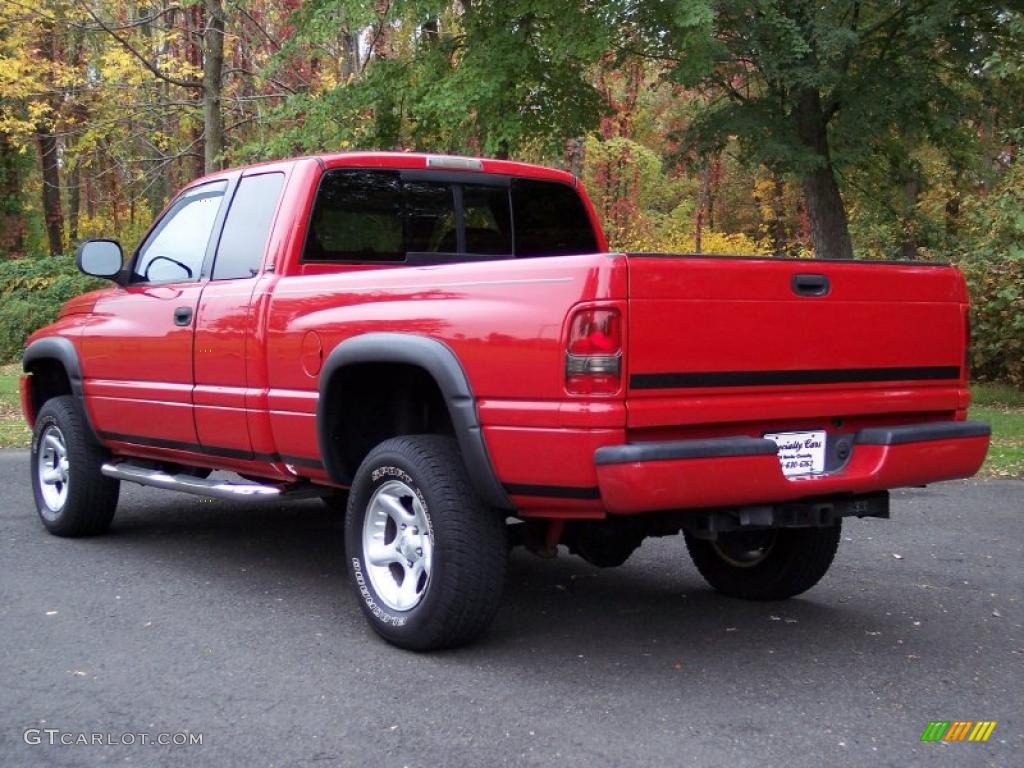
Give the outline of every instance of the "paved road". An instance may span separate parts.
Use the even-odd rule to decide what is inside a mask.
[[[719,597],[700,581],[679,539],[651,540],[621,569],[599,571],[568,555],[550,563],[516,552],[504,606],[487,640],[470,649],[423,656],[394,650],[371,635],[348,591],[340,551],[341,523],[314,501],[286,507],[250,508],[126,486],[111,535],[89,540],[62,540],[45,534],[32,511],[24,453],[0,452],[0,757],[3,766],[196,765],[223,766],[639,766],[1022,765],[1024,732],[1024,482],[956,483],[897,493],[893,521],[850,521],[831,574],[805,597],[784,603],[750,604]],[[91,733],[202,733],[202,746],[72,745],[24,744],[28,728]],[[997,719],[990,743],[920,744],[920,734],[931,719]]]

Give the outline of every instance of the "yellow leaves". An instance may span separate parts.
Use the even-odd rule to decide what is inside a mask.
[[[53,110],[49,104],[34,101],[27,104],[28,121],[32,126],[43,125],[51,125],[54,117]]]
[[[609,233],[612,249],[633,252],[692,253],[698,250],[697,238],[692,221],[684,216],[683,205],[672,214],[660,217],[642,214],[634,218],[630,230],[621,234]],[[729,233],[714,231],[706,227],[701,232],[699,247],[701,253],[720,255],[772,255],[769,244],[754,239],[742,233]]]
[[[321,74],[319,86],[324,90],[332,90],[340,85],[340,78],[339,73],[326,68]]]
[[[614,249],[635,252],[694,253],[697,248],[697,240],[695,232],[676,225],[671,225],[666,227],[658,228],[651,227],[642,232],[631,233],[613,245]],[[741,233],[724,233],[704,229],[700,235],[700,253],[719,255],[772,255],[766,243],[760,243]]]
[[[96,73],[105,80],[133,85],[140,85],[145,82],[149,76],[147,71],[134,56],[120,46],[112,47],[108,46],[103,51],[99,59]]]

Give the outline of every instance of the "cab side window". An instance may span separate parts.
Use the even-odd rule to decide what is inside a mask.
[[[332,171],[323,177],[312,216],[304,257],[307,261],[361,262],[401,262],[405,259],[403,200],[400,178],[397,173],[365,170]]]
[[[199,279],[205,255],[227,184],[227,181],[216,181],[187,190],[175,201],[140,247],[133,270],[133,282],[159,283],[192,281]]]
[[[284,179],[284,174],[275,172],[246,177],[242,178],[232,198],[218,246],[212,277],[215,280],[253,277],[257,274],[263,259]]]

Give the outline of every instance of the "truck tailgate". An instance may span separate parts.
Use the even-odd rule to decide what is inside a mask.
[[[759,423],[865,414],[956,411],[967,406],[964,374],[967,298],[962,275],[952,267],[921,264],[652,255],[628,255],[629,302],[628,325],[628,426],[634,428],[747,421]]]

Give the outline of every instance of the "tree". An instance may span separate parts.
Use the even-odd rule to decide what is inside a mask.
[[[155,20],[155,15],[121,25],[104,19],[99,12],[83,0],[82,5],[98,26],[133,56],[153,75],[166,83],[201,94],[203,125],[202,141],[203,145],[204,171],[210,173],[220,168],[224,149],[224,126],[221,105],[222,100],[225,20],[222,0],[202,0],[205,17],[198,48],[201,52],[201,77],[172,75],[158,65],[129,38],[128,29],[143,28]]]
[[[626,53],[653,57],[668,64],[671,78],[702,91],[708,102],[691,129],[690,141],[707,146],[722,146],[733,135],[740,139],[747,162],[783,169],[799,178],[804,192],[814,248],[818,257],[853,258],[847,211],[841,191],[843,170],[867,161],[877,148],[876,139],[894,128],[927,127],[937,116],[932,108],[946,97],[952,80],[967,77],[972,66],[979,66],[987,54],[985,41],[1000,38],[1005,14],[1002,4],[945,0],[840,0],[824,3],[801,0],[776,0],[650,3],[625,1],[620,8]]]
[[[0,258],[18,258],[24,254],[25,240],[25,219],[22,212],[24,179],[27,174],[26,161],[29,155],[20,153],[9,135],[0,130]]]
[[[597,125],[603,106],[592,79],[594,68],[609,46],[610,36],[603,18],[588,4],[566,3],[561,0],[507,0],[503,2],[432,0],[411,0],[402,3],[311,0],[293,16],[296,30],[284,52],[289,55],[295,46],[333,52],[343,77],[324,80],[322,89],[305,92],[291,99],[277,116],[288,129],[259,150],[269,154],[339,145],[478,153],[501,157],[538,150],[547,154],[563,150],[567,138],[579,136]],[[365,29],[365,52],[355,77],[344,44],[352,29]]]

